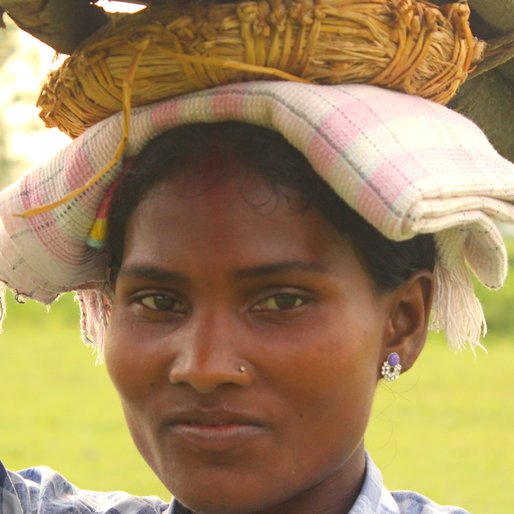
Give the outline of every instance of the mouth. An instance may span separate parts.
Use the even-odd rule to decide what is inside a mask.
[[[170,434],[181,442],[200,450],[211,452],[226,452],[254,442],[265,434],[267,430],[263,423],[242,415],[228,412],[215,412],[196,411],[180,414],[171,419],[168,424]]]

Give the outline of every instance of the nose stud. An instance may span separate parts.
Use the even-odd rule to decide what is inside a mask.
[[[244,365],[240,365],[242,366],[239,366],[238,371],[241,373],[245,373],[246,371],[246,367]]]

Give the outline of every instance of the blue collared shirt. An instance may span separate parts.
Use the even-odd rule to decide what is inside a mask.
[[[0,461],[0,514],[192,514],[188,510],[175,501],[167,503],[156,497],[137,497],[121,492],[101,493],[78,489],[53,470],[45,467],[30,468],[16,473],[6,470]],[[349,514],[469,514],[466,510],[455,507],[438,505],[422,495],[411,491],[402,491],[390,492],[384,487],[381,473],[368,455],[365,479],[360,493]]]

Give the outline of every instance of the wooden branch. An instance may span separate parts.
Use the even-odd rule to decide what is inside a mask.
[[[0,12],[5,11],[19,27],[50,46],[60,53],[70,54],[82,41],[98,29],[109,20],[109,15],[102,9],[92,4],[87,0],[0,0]]]
[[[475,11],[485,22],[488,26],[498,33],[505,33],[514,30],[514,0],[470,0],[470,4],[472,11]]]
[[[514,30],[509,33],[499,37],[492,39],[488,41],[484,58],[478,65],[468,79],[472,79],[497,67],[509,61],[514,58]]]
[[[514,90],[512,86],[512,82],[506,79],[496,70],[492,70],[464,83],[448,106],[473,120],[486,134],[498,152],[514,163],[514,140],[512,136],[512,128],[514,124]]]

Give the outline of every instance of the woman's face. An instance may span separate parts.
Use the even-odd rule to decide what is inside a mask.
[[[390,328],[390,295],[378,291],[362,267],[351,246],[313,206],[302,212],[294,208],[294,199],[274,194],[268,184],[248,166],[223,164],[230,177],[216,183],[208,169],[186,169],[176,177],[154,185],[128,220],[122,265],[116,283],[105,356],[110,375],[119,392],[129,428],[142,455],[169,490],[186,505],[200,513],[301,512],[342,512],[351,506],[360,487],[364,471],[363,438]]]

